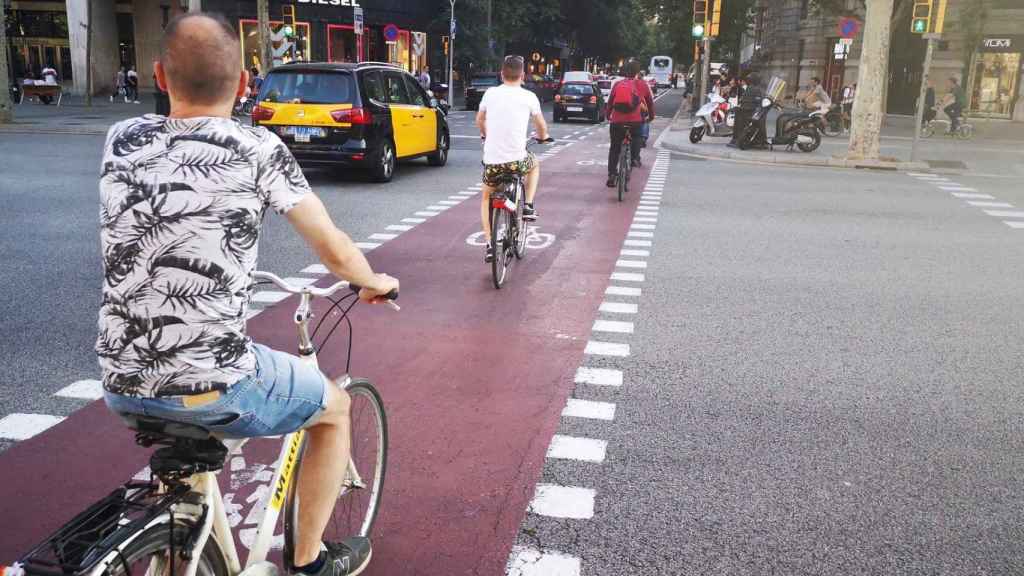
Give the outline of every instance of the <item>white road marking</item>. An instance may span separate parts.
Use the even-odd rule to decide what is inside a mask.
[[[325,266],[321,264],[313,264],[301,270],[300,273],[307,274],[328,274],[329,270]]]
[[[967,204],[978,207],[1005,208],[1014,208],[1013,204],[1002,202],[976,201],[968,201]]]
[[[1004,223],[1005,224],[1012,228],[1017,229],[1024,229],[1024,221],[1003,221]]]
[[[381,243],[373,242],[356,242],[354,245],[362,250],[372,250],[381,246]]]
[[[649,257],[651,253],[647,250],[631,249],[623,249],[619,252],[621,256]]]
[[[403,225],[387,225],[386,230],[401,232],[409,231],[415,227],[412,225]]]
[[[588,519],[594,516],[594,501],[597,492],[593,489],[546,484],[538,484],[533,498],[529,506],[528,511],[539,515],[560,518]]]
[[[611,274],[610,279],[613,281],[641,282],[645,282],[645,278],[644,274],[635,273],[619,272],[615,272]]]
[[[374,233],[369,236],[369,240],[378,240],[387,241],[396,238],[399,234],[383,233]]]
[[[598,463],[603,462],[606,455],[607,441],[603,440],[568,436],[555,434],[552,439],[546,454],[547,458],[577,460]]]
[[[419,211],[414,213],[415,216],[426,217],[431,217],[436,216],[440,213],[436,211]]]
[[[433,205],[426,207],[427,210],[432,211],[443,211],[447,210],[451,207],[450,206],[438,205]]]
[[[612,421],[614,418],[616,407],[615,403],[601,402],[570,398],[562,412],[562,416],[594,419],[601,420]]]
[[[657,228],[656,224],[633,223],[635,224],[631,224],[631,229],[644,230],[654,230]]]
[[[468,194],[464,195],[451,195],[448,197],[450,200],[454,200],[463,201],[472,197],[472,194]]]
[[[426,222],[426,218],[405,218],[400,221],[407,223],[416,224]]]
[[[958,198],[967,199],[983,199],[994,200],[996,197],[986,194],[960,193],[955,192],[951,195]]]
[[[592,330],[596,332],[604,332],[626,334],[630,334],[634,333],[635,328],[633,323],[631,322],[604,320],[599,319],[594,322]]]
[[[458,205],[462,202],[458,201],[452,200],[442,200],[437,202],[438,204],[451,206]]]
[[[506,576],[580,576],[582,571],[580,558],[552,551],[543,551],[516,545],[512,550],[506,568]]]
[[[581,383],[604,386],[622,386],[623,382],[623,375],[621,371],[612,369],[599,368],[579,367],[576,372],[575,377],[575,383]]]
[[[287,292],[261,290],[254,293],[251,298],[251,302],[264,303],[275,303],[283,300],[289,296]]]
[[[984,210],[985,213],[989,215],[994,217],[1005,218],[1024,218],[1024,211],[1016,211],[994,210]]]
[[[630,344],[596,341],[588,341],[584,353],[590,355],[621,357],[628,357],[630,354]]]
[[[627,234],[628,237],[639,238],[653,238],[654,234],[650,232],[636,231],[629,231]]]
[[[658,222],[658,218],[656,217],[651,217],[637,216],[639,217],[634,217],[634,222]]]
[[[978,192],[979,191],[975,188],[957,185],[941,185],[938,187],[942,190],[947,191],[974,192]]]
[[[599,307],[600,312],[623,314],[634,314],[638,313],[638,305],[634,303],[614,302],[603,302]]]
[[[41,414],[11,413],[0,419],[0,438],[11,440],[26,440],[40,433],[61,422],[64,418],[56,416]]]
[[[648,265],[646,261],[632,260],[618,260],[616,263],[616,267],[628,268],[645,269]]]
[[[283,279],[286,283],[301,287],[308,286],[315,283],[318,280],[313,278],[291,277],[287,277]]]
[[[626,296],[641,296],[642,292],[642,289],[637,287],[613,286],[608,286],[605,291],[605,295]]]
[[[67,386],[55,393],[56,396],[90,400],[96,400],[103,397],[103,390],[101,380],[87,379],[77,381]]]

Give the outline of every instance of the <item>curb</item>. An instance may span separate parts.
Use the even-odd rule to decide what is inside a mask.
[[[23,125],[0,125],[0,134],[49,134],[64,135],[105,136],[110,127],[98,127],[100,126],[74,128],[70,127],[56,127]]]

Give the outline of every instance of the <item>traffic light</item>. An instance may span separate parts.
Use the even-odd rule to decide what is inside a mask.
[[[449,47],[450,41],[449,36],[442,36],[443,51],[446,56],[449,54]]]
[[[282,18],[284,23],[285,33],[289,37],[294,33],[296,16],[295,15],[295,6],[290,4],[286,4],[282,6]]]
[[[695,38],[702,38],[707,28],[707,0],[694,0],[693,11],[693,26],[692,33]]]
[[[924,34],[928,33],[931,27],[933,0],[918,0],[914,3],[912,15],[912,24],[911,31],[915,34]]]
[[[723,0],[711,0],[713,3],[713,7],[711,10],[711,14],[710,23],[708,29],[708,35],[713,38],[716,38],[719,34],[719,29]]]

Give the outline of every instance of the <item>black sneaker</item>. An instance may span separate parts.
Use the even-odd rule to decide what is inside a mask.
[[[633,168],[637,168],[642,167],[642,161],[638,158],[634,160],[633,159],[631,165]]]
[[[609,175],[605,185],[609,188],[615,188],[617,185],[617,176],[615,175]]]
[[[494,261],[495,254],[493,245],[488,244],[486,248],[485,255],[485,263],[490,263]]]
[[[536,211],[532,203],[525,203],[523,210],[523,219],[526,221],[537,221],[537,216]]]
[[[325,561],[317,572],[309,573],[298,571],[294,574],[305,576],[354,576],[363,572],[370,561],[372,554],[370,539],[363,537],[351,537],[340,543],[323,543],[326,550],[322,553]]]

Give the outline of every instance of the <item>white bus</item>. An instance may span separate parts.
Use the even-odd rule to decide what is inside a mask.
[[[658,87],[667,87],[671,85],[671,75],[673,72],[673,61],[671,57],[667,56],[653,56],[650,61],[649,72],[656,80]]]

